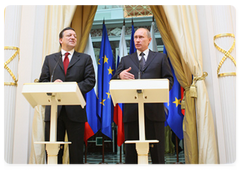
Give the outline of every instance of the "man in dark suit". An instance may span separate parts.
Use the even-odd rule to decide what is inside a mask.
[[[95,76],[94,69],[92,63],[91,56],[83,53],[79,53],[73,50],[76,45],[77,41],[76,33],[73,28],[67,27],[60,32],[59,37],[59,42],[61,46],[61,51],[47,56],[46,55],[39,81],[42,82],[77,82],[83,96],[94,87],[95,83]],[[69,155],[71,164],[78,164],[83,163],[83,147],[84,129],[84,125],[87,120],[85,107],[83,110],[80,105],[68,105],[64,106],[58,106],[57,132],[57,141],[64,141],[65,131],[66,129],[68,136],[68,140],[72,142],[69,146]],[[50,125],[50,113],[51,111],[50,106],[46,106],[45,115],[45,141],[49,141]],[[58,155],[58,163],[62,163],[63,148],[62,145]]]
[[[152,79],[167,78],[169,81],[170,90],[173,84],[173,77],[166,54],[155,52],[153,52],[147,48],[151,40],[151,36],[149,31],[144,28],[139,28],[134,35],[134,40],[135,46],[137,50],[135,53],[128,55],[122,58],[113,79],[137,79],[140,73],[140,79]],[[156,144],[150,144],[150,150],[152,161],[152,163],[165,163],[164,158],[164,152],[165,148],[164,143],[165,138],[164,131],[164,126],[165,118],[164,107],[162,103],[152,103],[148,104],[144,104],[145,122],[145,131],[147,140],[151,140],[156,139],[160,142]],[[124,104],[124,114],[123,118],[125,133],[125,140],[139,140],[138,115],[138,104]],[[125,163],[129,164],[133,164],[137,163],[137,153],[135,148],[135,144],[125,144]]]

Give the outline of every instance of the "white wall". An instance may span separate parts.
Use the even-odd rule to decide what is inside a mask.
[[[21,26],[20,35],[20,58],[18,72],[19,81],[18,82],[16,103],[15,124],[14,140],[13,163],[22,164],[28,163],[31,145],[31,133],[32,121],[34,110],[27,101],[21,93],[22,89],[24,83],[30,83],[34,82],[34,79],[39,77],[41,71],[42,61],[43,35],[44,28],[45,6],[22,6]]]

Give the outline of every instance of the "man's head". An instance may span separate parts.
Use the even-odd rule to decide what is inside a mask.
[[[151,35],[148,29],[142,28],[138,28],[140,29],[137,29],[134,35],[134,39],[135,47],[136,49],[142,52],[146,50],[148,48],[149,42],[150,44],[152,37],[151,39]]]
[[[77,37],[74,29],[70,27],[66,27],[68,28],[64,28],[59,34],[59,42],[63,50],[68,51],[69,51],[75,48],[77,41]]]

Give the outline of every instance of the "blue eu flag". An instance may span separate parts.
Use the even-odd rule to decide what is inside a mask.
[[[134,29],[134,25],[132,25],[132,30],[130,42],[130,49],[129,54],[131,54],[135,52],[136,50],[134,42],[134,36],[135,30]]]
[[[99,58],[98,61],[98,115],[101,121],[101,129],[102,133],[112,139],[112,128],[111,126],[113,118],[113,106],[110,94],[109,85],[109,83],[115,71],[115,66],[112,51],[108,37],[107,30],[105,24],[103,24],[102,37],[100,52]]]
[[[173,73],[174,81],[173,87],[172,88],[169,93],[169,103],[164,103],[165,107],[167,108],[168,114],[167,119],[166,117],[166,122],[177,136],[180,140],[183,139],[183,129],[182,125],[183,121],[183,117],[184,117],[181,111],[181,87],[177,80],[172,66],[170,60],[169,61],[170,65],[172,73]],[[163,53],[167,54],[165,47],[164,45],[164,48]]]

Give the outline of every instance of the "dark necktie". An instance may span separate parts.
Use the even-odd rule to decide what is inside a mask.
[[[71,53],[66,52],[65,55],[64,61],[63,62],[65,74],[66,76],[68,66],[69,64],[69,60],[68,55]]]
[[[141,56],[140,63],[141,70],[143,70],[145,64],[145,60],[144,55],[146,55],[142,52],[141,51],[140,56]]]

